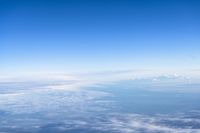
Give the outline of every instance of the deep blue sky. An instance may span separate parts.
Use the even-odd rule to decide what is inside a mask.
[[[61,72],[98,70],[108,70],[146,68],[180,69],[185,68],[193,69],[199,68],[200,64],[200,1],[196,0],[113,0],[23,0],[0,0],[0,72],[6,73],[25,72]]]

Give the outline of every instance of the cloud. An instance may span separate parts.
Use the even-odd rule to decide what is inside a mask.
[[[65,120],[60,123],[53,123],[45,125],[40,127],[40,130],[44,130],[48,127],[51,131],[53,129],[57,131],[69,131],[80,130],[84,132],[100,132],[105,133],[103,132],[120,133],[156,133],[160,132],[165,133],[198,133],[200,132],[200,128],[198,127],[193,127],[190,125],[196,125],[200,126],[200,121],[196,118],[184,118],[184,117],[188,116],[184,114],[178,115],[180,114],[177,114],[173,116],[167,115],[168,116],[162,115],[158,115],[152,116],[136,114],[132,113],[133,114],[119,113],[109,113],[103,116],[101,115],[92,116],[88,116],[81,120],[82,116],[78,121],[77,119],[73,119]]]
[[[53,128],[60,131],[78,130],[79,129],[86,131],[113,132],[122,133],[143,132],[152,133],[150,132],[182,133],[186,132],[191,133],[200,132],[200,124],[199,117],[193,117],[193,115],[199,114],[199,110],[193,110],[193,114],[188,115],[184,114],[168,115],[158,115],[152,116],[137,114],[133,112],[129,114],[125,113],[120,113],[115,110],[116,106],[116,101],[112,100],[113,94],[105,90],[97,89],[102,86],[109,84],[120,85],[124,81],[124,83],[133,86],[137,85],[141,86],[146,85],[150,87],[143,87],[154,90],[161,89],[159,90],[169,91],[169,85],[173,88],[179,86],[178,90],[183,91],[187,90],[192,91],[192,87],[198,91],[199,91],[198,84],[184,84],[188,79],[178,75],[164,75],[156,76],[148,75],[147,77],[139,76],[134,78],[134,71],[121,71],[119,72],[108,72],[92,74],[84,74],[64,77],[63,75],[51,76],[47,79],[44,77],[37,79],[25,79],[18,81],[13,80],[1,81],[0,84],[0,113],[3,115],[0,115],[0,133],[2,129],[15,131],[46,130],[46,128]],[[122,89],[127,87],[122,86]]]
[[[91,116],[89,115],[86,117],[73,118],[69,119],[61,119],[58,121],[52,121],[48,123],[47,121],[43,121],[43,119],[40,120],[36,119],[25,119],[27,118],[15,120],[15,124],[13,121],[12,125],[7,125],[8,128],[13,128],[13,130],[18,129],[28,130],[43,131],[48,130],[57,132],[64,131],[66,132],[71,131],[76,131],[80,130],[84,132],[100,132],[105,133],[103,132],[122,133],[156,133],[160,132],[165,133],[199,133],[200,131],[200,122],[196,119],[198,118],[188,118],[190,119],[182,117],[185,115],[180,115],[176,114],[175,116],[169,116],[171,115],[165,116],[159,115],[153,116],[134,114],[109,113],[103,116],[101,115]],[[198,125],[198,127],[194,127],[190,126],[193,124],[194,125]],[[185,124],[180,125],[178,124],[180,123],[184,123]]]
[[[29,87],[27,87],[26,82],[20,82],[15,84],[14,82],[13,87],[9,88],[9,84],[4,83],[4,87],[6,86],[0,94],[0,114],[1,112],[0,119],[1,119],[0,124],[0,131],[22,132],[22,131],[26,132],[32,130],[37,130],[43,126],[48,125],[48,122],[59,123],[65,121],[67,118],[71,120],[76,119],[74,125],[80,126],[84,125],[84,121],[76,120],[84,116],[90,116],[90,112],[102,112],[108,110],[115,103],[111,100],[107,100],[103,98],[112,96],[112,94],[103,91],[99,91],[90,89],[80,89],[80,88],[85,86],[85,84],[74,82],[65,83],[61,82],[54,83],[48,82],[44,84],[39,83],[36,85],[31,86],[30,83],[33,83],[28,81]],[[61,127],[57,127],[55,128],[64,129]],[[73,89],[68,89],[67,87],[71,88]],[[16,85],[17,89],[14,88]],[[76,89],[77,86],[79,89]]]
[[[109,94],[105,92],[103,92],[88,90],[73,91],[44,89],[45,90],[31,90],[20,93],[0,94],[0,110],[2,110],[13,113],[31,113],[45,111],[50,111],[63,110],[64,107],[68,107],[72,110],[81,110],[86,109],[86,107],[93,103],[100,98],[104,97],[109,96]]]
[[[182,116],[163,116],[153,116],[155,117],[150,116],[134,114],[119,114],[111,116],[108,121],[107,124],[101,123],[102,127],[98,127],[99,130],[115,131],[119,132],[128,133],[138,132],[153,133],[157,132],[170,133],[185,133],[183,132],[191,133],[195,133],[200,132],[200,129],[198,128],[191,127],[192,123],[193,125],[195,124],[200,126],[200,121],[194,118],[189,118],[191,119],[186,118],[182,118]],[[178,123],[183,123],[179,125],[178,124]]]

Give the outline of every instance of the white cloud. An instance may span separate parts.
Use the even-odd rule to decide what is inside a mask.
[[[185,83],[189,80],[180,74],[164,75],[153,75],[151,71],[142,71],[138,72],[132,71],[119,72],[108,72],[92,74],[84,74],[69,76],[60,75],[46,77],[46,76],[34,79],[24,79],[7,81],[3,80],[0,83],[0,111],[9,113],[1,116],[0,128],[4,127],[16,129],[17,128],[27,128],[40,129],[44,126],[49,124],[48,121],[50,121],[54,124],[62,122],[61,124],[55,126],[60,130],[67,130],[79,128],[88,128],[92,130],[106,131],[107,132],[113,131],[125,133],[150,132],[182,133],[186,132],[191,133],[196,133],[200,132],[199,128],[193,128],[190,126],[194,123],[200,125],[199,119],[185,116],[183,113],[175,116],[163,116],[165,115],[150,116],[134,114],[125,114],[115,113],[115,114],[108,112],[102,116],[99,116],[98,112],[101,113],[113,108],[115,105],[115,101],[109,100],[104,98],[113,96],[112,94],[103,91],[88,89],[88,87],[92,87],[110,83],[118,83],[118,81],[132,79],[129,81],[140,81],[141,86],[146,80],[154,90],[161,89],[169,91],[169,85],[177,85],[177,83]],[[173,122],[182,123],[182,127],[174,126]],[[189,88],[180,87],[179,90],[184,91]],[[199,88],[193,88],[200,92]],[[194,113],[199,113],[197,109]],[[95,112],[95,114],[91,114],[91,112]],[[199,80],[193,80],[196,82]],[[190,86],[190,91],[192,90]]]
[[[101,130],[109,132],[114,131],[124,133],[138,133],[142,132],[147,133],[155,133],[159,132],[166,133],[186,133],[184,132],[191,133],[196,133],[200,132],[200,129],[191,128],[190,126],[182,125],[184,127],[178,127],[180,126],[173,125],[174,121],[175,120],[173,119],[179,120],[174,122],[187,122],[188,125],[193,124],[191,123],[196,121],[198,125],[200,125],[200,121],[197,122],[195,118],[193,119],[191,118],[189,122],[187,119],[188,118],[182,118],[181,116],[177,115],[178,116],[174,116],[173,115],[174,119],[160,116],[149,116],[134,114],[115,114],[108,117],[108,121],[103,123],[100,123],[100,126],[93,127],[99,130]],[[168,123],[163,123],[163,121],[166,121],[167,119]],[[172,116],[167,116],[170,117]]]

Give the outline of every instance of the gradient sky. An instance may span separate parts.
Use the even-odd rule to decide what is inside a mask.
[[[198,69],[200,65],[200,1],[196,0],[104,0],[57,0],[53,1],[49,0],[0,0],[0,73],[42,72],[52,72],[91,71],[136,69],[140,68],[147,69],[151,68],[172,69]]]

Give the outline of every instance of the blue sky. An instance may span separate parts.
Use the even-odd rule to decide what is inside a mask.
[[[200,2],[197,0],[116,0],[59,0],[52,1],[40,0],[12,0],[0,0],[0,7],[0,73],[42,72],[100,71],[107,70],[146,69],[198,69],[200,65],[200,16]]]

